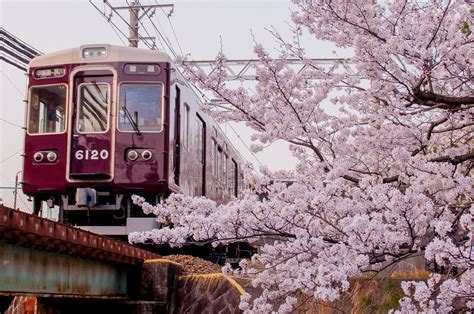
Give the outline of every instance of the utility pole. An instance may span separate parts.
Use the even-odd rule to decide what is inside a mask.
[[[139,34],[138,29],[139,31],[139,24],[138,26],[139,18],[138,20],[139,9],[136,2],[132,0],[129,11],[130,13],[130,27],[129,46],[132,47],[138,47]]]
[[[117,12],[119,10],[129,10],[129,24],[128,22],[129,30],[129,35],[128,39],[130,47],[138,47],[138,42],[141,40],[155,40],[155,37],[143,37],[139,35],[139,25],[143,17],[150,15],[149,18],[154,14],[154,10],[158,8],[170,8],[172,13],[174,8],[174,4],[169,4],[141,5],[138,0],[130,2],[130,6],[122,7],[113,7],[107,0],[104,1],[113,11]]]

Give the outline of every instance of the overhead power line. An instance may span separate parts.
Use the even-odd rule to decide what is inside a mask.
[[[16,61],[14,58],[12,58],[0,51],[0,60],[5,62],[25,72],[27,71],[27,68],[25,64],[24,66],[24,63]]]
[[[103,0],[104,6],[104,10],[99,9],[97,5],[94,4],[93,0],[89,0],[96,10],[98,11],[110,22],[114,14],[122,20],[129,30],[129,36],[126,36],[121,30],[120,32],[128,41],[130,47],[138,47],[138,42],[142,41],[146,46],[152,50],[157,50],[155,42],[156,38],[151,36],[145,25],[143,24],[142,20],[145,16],[149,17],[150,12],[158,8],[172,8],[175,6],[171,4],[157,4],[143,5],[137,0],[130,2],[127,0],[127,6],[114,6],[107,0]],[[123,10],[127,10],[129,13],[129,17],[128,22],[119,12]],[[107,17],[105,10],[106,6],[111,9],[111,14]],[[139,31],[140,25],[147,36],[141,36]]]
[[[164,42],[166,46],[167,46],[170,53],[176,58],[178,55],[172,45],[168,38],[164,35],[163,34],[156,25],[152,18],[152,17],[149,13],[145,11],[145,14],[148,18],[155,32],[158,36],[158,38],[160,42]],[[163,49],[163,51],[167,51],[166,50],[162,43]],[[158,21],[157,21],[158,23],[160,22]]]
[[[9,121],[3,118],[0,118],[0,121],[2,121],[13,126],[17,127],[21,129],[25,129],[24,127],[17,124]]]
[[[20,149],[14,153],[4,159],[0,161],[0,164],[5,162],[7,161],[19,153],[23,151],[23,148]]]
[[[0,29],[0,37],[2,41],[6,41],[7,40],[15,44],[20,47],[24,50],[24,54],[31,58],[35,57],[35,56],[43,54],[42,52],[33,47],[26,43],[7,31],[2,27]]]
[[[167,14],[162,7],[160,8],[163,14],[167,17],[168,21],[169,24],[172,31],[177,44],[180,51],[181,55],[185,55],[184,54],[177,36],[172,22],[170,18],[173,12],[174,8],[172,8],[170,12]],[[158,4],[158,2],[159,1],[155,0],[155,3]]]
[[[42,54],[42,52],[34,48],[7,31],[4,28],[0,28],[0,60],[14,66],[23,71],[26,71],[28,65],[32,58]]]

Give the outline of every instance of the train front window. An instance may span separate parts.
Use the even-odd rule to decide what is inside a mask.
[[[94,83],[86,83],[79,86],[78,100],[77,127],[78,132],[83,133],[97,133],[106,132],[108,127],[107,118],[109,99],[109,85],[105,83]]]
[[[119,116],[118,127],[120,131],[136,131],[136,127],[141,132],[157,132],[162,130],[162,84],[127,83],[120,86],[120,93],[118,105]]]
[[[53,85],[51,86],[32,87],[30,93],[28,127],[28,132],[31,134],[60,133],[65,131],[66,93],[66,86],[62,85]]]

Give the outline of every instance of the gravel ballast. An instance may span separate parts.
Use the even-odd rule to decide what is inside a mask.
[[[163,258],[181,264],[183,267],[185,274],[204,274],[217,273],[221,273],[222,266],[205,260],[201,258],[191,256],[187,255],[175,254],[173,255],[163,256]]]

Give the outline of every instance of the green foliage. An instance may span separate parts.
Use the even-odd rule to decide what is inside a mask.
[[[468,22],[466,20],[463,24],[463,26],[461,30],[463,34],[466,34],[464,35],[469,36],[471,33],[470,27]]]
[[[363,289],[356,300],[356,308],[363,313],[386,313],[391,309],[395,309],[399,308],[399,301],[404,295],[400,285],[402,280],[390,278],[380,280],[374,279],[373,283]]]
[[[371,310],[373,305],[372,300],[372,299],[369,295],[365,295],[361,297],[360,302],[360,306],[361,310],[365,312],[367,311],[371,312],[369,311]]]

